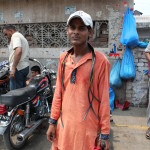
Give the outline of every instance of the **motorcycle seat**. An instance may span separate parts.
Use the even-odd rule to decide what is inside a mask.
[[[10,91],[8,93],[1,95],[0,99],[0,103],[3,104],[7,105],[5,106],[10,106],[14,107],[22,103],[27,101],[33,97],[36,93],[37,89],[34,85],[29,85],[29,86],[22,88]]]

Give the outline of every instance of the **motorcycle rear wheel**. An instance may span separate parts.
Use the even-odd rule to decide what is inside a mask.
[[[7,148],[7,149],[12,150],[16,150],[21,149],[24,145],[26,141],[26,140],[23,141],[18,144],[17,141],[17,135],[18,133],[15,134],[15,132],[13,136],[12,134],[13,130],[15,130],[14,127],[17,120],[18,122],[18,115],[16,114],[13,118],[12,122],[10,123],[5,132],[3,136],[4,141],[5,145]],[[22,115],[21,117],[23,117]]]

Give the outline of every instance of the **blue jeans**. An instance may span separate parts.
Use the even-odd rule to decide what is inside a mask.
[[[10,90],[14,90],[20,88],[22,88],[26,86],[26,78],[29,72],[29,66],[23,69],[18,71],[16,68],[15,73],[15,78],[10,78]]]

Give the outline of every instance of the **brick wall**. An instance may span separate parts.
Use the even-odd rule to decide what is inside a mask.
[[[130,80],[126,81],[126,99],[131,102],[134,106],[147,106],[148,98],[148,76],[144,75],[144,70],[148,70],[148,61],[146,60],[144,50],[146,49],[136,48],[134,49],[132,49],[134,60],[136,68],[136,78],[134,80]]]

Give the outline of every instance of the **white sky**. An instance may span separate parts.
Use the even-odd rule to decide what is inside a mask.
[[[150,15],[150,0],[134,0],[135,5],[134,6],[134,10],[137,10],[143,13],[143,15]]]

